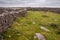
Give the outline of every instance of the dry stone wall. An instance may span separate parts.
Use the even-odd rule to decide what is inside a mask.
[[[56,13],[60,14],[60,8],[42,8],[44,7],[40,8],[39,7],[37,8],[28,7],[27,10],[38,11],[46,11],[47,13],[47,11]]]
[[[16,18],[21,16],[25,16],[27,12],[26,9],[22,8],[16,9],[18,8],[14,9],[16,8],[0,8],[0,34],[2,34],[2,32],[6,31],[8,27],[10,27],[13,22]]]

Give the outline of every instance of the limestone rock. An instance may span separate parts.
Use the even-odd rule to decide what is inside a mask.
[[[43,26],[40,26],[41,29],[46,31],[49,32],[51,31]]]
[[[39,33],[35,33],[35,34],[34,38],[38,38],[38,40],[46,40],[46,39],[43,35]]]
[[[3,36],[1,34],[0,36],[0,40],[3,40]]]

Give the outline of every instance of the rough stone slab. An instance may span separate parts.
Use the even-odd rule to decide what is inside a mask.
[[[1,34],[0,36],[0,40],[3,40],[3,36]]]
[[[49,32],[51,31],[43,26],[40,26],[41,29],[45,31]]]
[[[37,40],[46,40],[46,38],[44,37],[45,36],[39,33],[35,33],[35,36],[34,37],[39,39]]]

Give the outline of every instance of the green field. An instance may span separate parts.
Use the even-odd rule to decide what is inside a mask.
[[[53,13],[51,12],[37,11],[27,11],[27,13],[25,17],[20,17],[15,20],[17,21],[14,21],[10,29],[9,27],[7,31],[3,33],[3,36],[4,40],[37,40],[39,39],[34,39],[35,32],[36,33],[40,33],[44,35],[46,39],[47,40],[60,40],[60,30],[59,32],[60,28],[60,14]],[[50,32],[46,32],[46,31],[41,29],[40,26],[43,26],[50,30]],[[34,23],[33,24],[33,22],[34,22]],[[51,24],[52,24],[52,25],[51,26]],[[55,25],[55,26],[54,27],[54,25]]]

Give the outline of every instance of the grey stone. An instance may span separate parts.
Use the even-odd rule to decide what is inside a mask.
[[[43,26],[40,26],[41,29],[45,31],[49,32],[51,31]]]
[[[3,36],[1,34],[0,36],[0,40],[3,40]]]
[[[45,36],[39,33],[35,33],[35,34],[34,38],[38,38],[38,40],[46,40],[46,38],[44,37]]]

